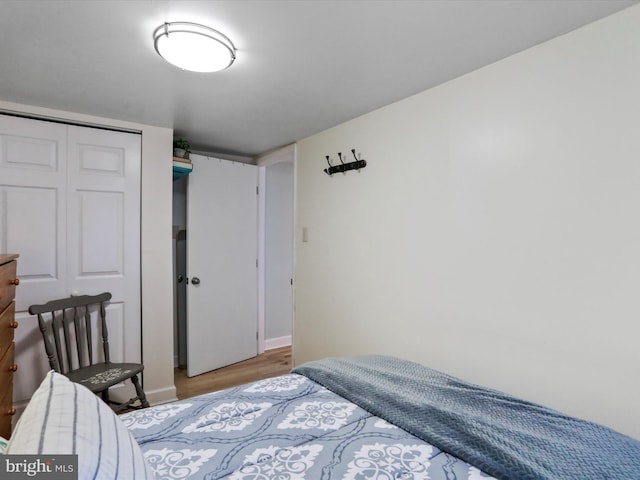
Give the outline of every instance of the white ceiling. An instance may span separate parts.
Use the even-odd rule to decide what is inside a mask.
[[[34,105],[172,128],[177,136],[188,138],[196,150],[253,156],[297,140],[466,73],[632,5],[639,0],[556,0],[292,1],[255,1],[69,0],[0,0],[0,100]],[[224,72],[204,74],[181,71],[162,60],[152,47],[152,30],[166,21],[192,21],[220,30],[232,39],[238,49],[236,62]]]

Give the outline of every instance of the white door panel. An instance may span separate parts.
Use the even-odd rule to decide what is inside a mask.
[[[189,177],[187,213],[187,274],[190,282],[187,288],[187,375],[192,376],[252,357],[257,354],[257,196],[256,192],[258,173],[256,166],[192,155],[193,172]],[[194,276],[200,280],[199,284],[194,284]]]
[[[21,254],[17,269],[22,283],[16,293],[16,311],[26,310],[28,306],[50,295],[61,296],[66,294],[66,231],[64,227],[66,220],[66,207],[65,203],[67,140],[66,126],[49,122],[42,122],[0,115],[0,251]]]
[[[122,276],[124,272],[124,241],[124,220],[123,216],[124,206],[124,195],[119,192],[107,192],[82,191],[77,192],[79,209],[79,243],[83,246],[79,256],[79,267],[76,273],[79,276],[115,275]]]
[[[70,292],[94,294],[109,290],[112,294],[112,303],[123,302],[135,310],[140,308],[139,290],[140,262],[139,252],[140,238],[140,136],[132,134],[81,127],[77,127],[69,130],[68,192],[72,199],[69,208],[69,215],[78,221],[69,222],[68,261],[70,274],[69,283]],[[139,322],[128,334],[139,336]],[[134,250],[131,245],[138,246]]]
[[[4,217],[2,220],[4,237],[1,242],[0,251],[20,253],[19,269],[20,287],[16,294],[17,310],[26,310],[29,305],[51,295],[65,295],[66,270],[60,260],[64,261],[66,254],[63,247],[65,232],[59,232],[58,225],[64,224],[64,211],[60,205],[59,192],[57,188],[1,187],[0,211]]]
[[[0,115],[0,170],[2,174],[2,178],[11,183],[23,183],[25,171],[29,173],[29,184],[46,185],[51,183],[51,175],[58,176],[63,183],[66,172],[66,154],[67,126],[55,123],[37,121],[4,115]]]

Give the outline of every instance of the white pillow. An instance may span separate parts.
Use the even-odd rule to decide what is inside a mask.
[[[138,445],[128,430],[111,409],[100,399],[85,387],[70,381],[64,376],[50,371],[32,397],[16,426],[7,447],[6,454],[78,454],[78,478],[85,479],[113,480],[118,479],[153,479],[153,475],[146,463]]]

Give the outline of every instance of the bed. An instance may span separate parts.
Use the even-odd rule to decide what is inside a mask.
[[[140,410],[114,417],[94,395],[85,395],[82,388],[51,372],[25,411],[7,448],[12,453],[78,453],[80,478],[121,478],[257,480],[268,479],[413,479],[417,480],[544,479],[640,479],[640,442],[602,426],[569,417],[553,410],[457,379],[411,362],[384,356],[363,356],[347,358],[332,358],[300,365],[285,375],[181,401]],[[69,403],[77,410],[70,415]]]

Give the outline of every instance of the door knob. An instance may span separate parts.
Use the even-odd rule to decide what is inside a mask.
[[[194,285],[199,285],[200,283],[200,279],[198,277],[194,277],[191,279],[191,283]]]
[[[182,283],[184,279],[183,275],[178,275],[177,277],[177,281],[178,283]]]

